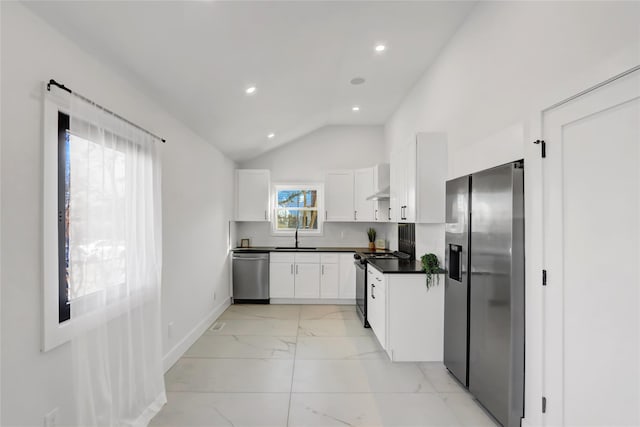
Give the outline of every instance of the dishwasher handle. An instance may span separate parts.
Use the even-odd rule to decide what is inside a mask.
[[[269,253],[234,253],[232,259],[235,260],[269,260]]]

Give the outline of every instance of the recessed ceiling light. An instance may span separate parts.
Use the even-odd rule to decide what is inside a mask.
[[[250,86],[245,89],[245,93],[248,95],[251,95],[255,93],[257,88],[254,86]]]
[[[379,44],[375,46],[375,51],[379,53],[380,53],[386,50],[386,46],[383,44]]]
[[[357,106],[353,106],[352,109],[353,112],[357,112],[360,111],[360,107],[356,105]]]
[[[272,139],[275,137],[275,133],[269,133],[267,136],[267,138]]]
[[[359,85],[364,83],[365,81],[365,79],[361,77],[355,77],[349,81],[353,85]]]

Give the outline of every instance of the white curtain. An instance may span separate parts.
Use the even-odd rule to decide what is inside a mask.
[[[160,164],[156,146],[159,142],[146,133],[78,98],[72,96],[70,110],[70,130],[66,145],[68,162],[65,166],[67,175],[66,202],[68,206],[68,280],[71,305],[71,322],[80,326],[71,344],[78,426],[146,426],[166,401],[163,374],[161,340],[160,297],[162,252],[161,241]]]

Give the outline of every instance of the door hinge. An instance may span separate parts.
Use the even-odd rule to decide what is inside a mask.
[[[542,158],[546,158],[546,142],[543,140],[537,140],[532,143],[536,144],[540,144],[541,146],[541,156]]]
[[[542,413],[546,413],[546,409],[547,403],[546,397],[542,397]]]
[[[542,284],[543,286],[547,286],[547,272],[544,268],[542,271]]]

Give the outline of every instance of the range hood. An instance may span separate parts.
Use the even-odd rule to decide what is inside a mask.
[[[387,187],[381,190],[366,198],[366,200],[381,201],[382,201],[390,200],[390,188],[388,185]]]
[[[366,200],[373,201],[386,201],[390,200],[390,167],[388,163],[386,164],[378,164],[373,167],[373,188],[374,194],[373,194],[366,198]]]

